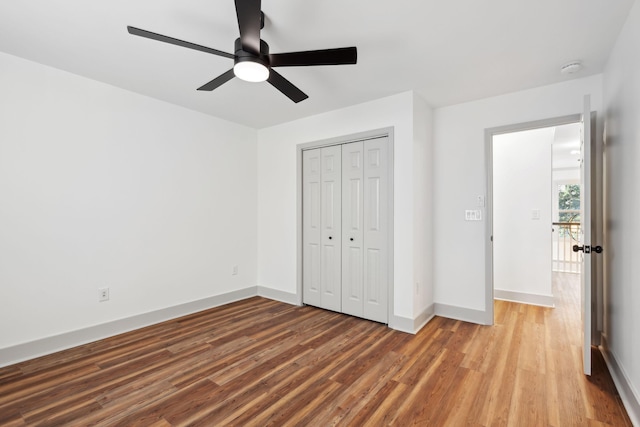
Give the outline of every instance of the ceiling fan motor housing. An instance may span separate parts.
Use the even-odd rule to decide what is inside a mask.
[[[269,47],[267,43],[260,39],[260,53],[258,54],[253,53],[245,51],[242,47],[241,39],[239,38],[235,40],[234,57],[234,65],[243,62],[248,61],[253,62],[257,62],[263,65],[268,68],[270,68],[269,53]]]

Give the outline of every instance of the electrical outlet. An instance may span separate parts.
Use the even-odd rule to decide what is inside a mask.
[[[109,300],[109,289],[108,287],[106,288],[102,288],[98,289],[99,293],[99,302],[104,302]]]
[[[232,274],[233,275],[238,275],[238,267],[236,264],[234,267],[233,265]]]

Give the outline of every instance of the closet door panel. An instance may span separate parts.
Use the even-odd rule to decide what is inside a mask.
[[[321,307],[321,188],[321,149],[303,151],[303,303]]]
[[[388,155],[387,138],[379,138],[364,142],[364,232],[363,242],[364,246],[364,277],[363,296],[364,302],[363,309],[365,318],[386,323],[388,322],[387,304],[388,300],[388,211]]]
[[[332,310],[341,311],[341,272],[342,250],[341,246],[342,224],[342,196],[342,172],[341,168],[342,160],[341,146],[321,148],[321,237],[321,271],[320,275],[321,287],[321,307]]]
[[[343,228],[342,239],[342,312],[361,317],[363,316],[363,214],[363,171],[364,167],[363,150],[363,141],[342,145],[342,224]]]
[[[388,214],[389,171],[387,137],[303,151],[303,303],[384,323],[388,322],[389,257],[388,240],[389,219]]]

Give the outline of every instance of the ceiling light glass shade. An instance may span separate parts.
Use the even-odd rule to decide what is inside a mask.
[[[262,82],[267,80],[269,76],[269,69],[265,66],[257,62],[249,61],[243,61],[235,64],[234,67],[234,72],[235,76],[243,80],[251,82]]]
[[[566,64],[561,67],[561,74],[573,74],[578,72],[582,70],[583,66],[581,62],[579,61],[573,61]]]

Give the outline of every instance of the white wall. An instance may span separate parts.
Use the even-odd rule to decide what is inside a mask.
[[[428,116],[417,127],[427,127],[429,123],[429,108],[410,91],[386,98],[260,130],[258,136],[258,280],[260,286],[292,294],[297,294],[297,225],[296,148],[298,144],[322,140],[387,127],[394,127],[394,255],[395,315],[410,319],[417,317],[422,313],[414,313],[415,278],[421,282],[421,292],[428,296],[432,292],[429,272],[416,272],[415,261],[429,258],[429,254],[416,254],[416,247],[422,248],[427,243],[416,243],[416,239],[426,241],[429,224],[416,231],[416,222],[423,221],[430,224],[428,204],[421,199],[416,201],[416,192],[425,191],[429,195],[429,182],[422,182],[428,173],[413,171],[419,167],[429,172],[431,166],[428,150],[420,148],[428,144],[429,128],[414,139],[414,112]]]
[[[627,402],[634,401],[635,405],[627,407],[636,425],[640,425],[640,342],[638,334],[640,330],[640,250],[640,224],[636,215],[640,210],[640,87],[640,3],[636,1],[612,52],[604,76],[604,87],[606,118],[605,129],[605,233],[604,254],[606,262],[605,273],[605,323],[604,338],[618,369],[614,370],[625,387],[618,387]]]
[[[416,316],[430,310],[433,304],[433,223],[433,110],[419,96],[414,96],[413,118],[414,130],[413,164],[414,184],[414,209],[415,213],[414,222],[414,281],[415,291],[413,311]]]
[[[581,113],[584,94],[591,94],[592,109],[601,110],[602,75],[585,78],[462,104],[436,109],[434,116],[434,177],[435,233],[434,237],[435,257],[435,303],[467,309],[485,312],[485,222],[468,222],[464,220],[464,209],[476,209],[477,195],[486,195],[485,151],[484,130],[489,128]]]
[[[574,183],[579,184],[580,180],[580,171],[579,167],[574,169],[562,169],[558,170],[554,169],[553,172],[553,182],[570,182]]]
[[[18,58],[0,52],[0,350],[7,347],[256,285],[256,250],[257,234],[256,131]],[[102,287],[110,287],[110,301],[98,304],[98,291]],[[239,265],[239,275],[231,277],[232,265]]]
[[[521,302],[552,306],[553,302],[551,274],[552,266],[552,210],[551,206],[552,194],[552,145],[554,137],[554,127],[496,135],[493,139],[493,215],[494,281],[495,297]],[[533,210],[538,211],[539,217],[534,219]]]

